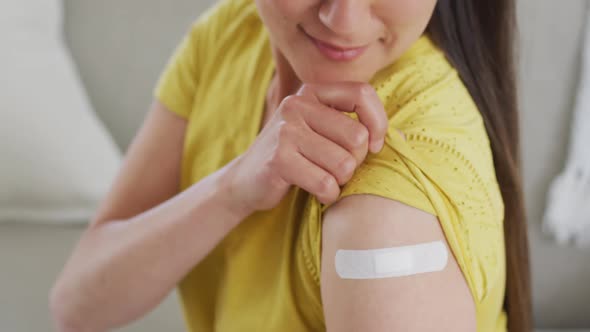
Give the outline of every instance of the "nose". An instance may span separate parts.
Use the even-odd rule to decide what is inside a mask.
[[[322,23],[336,34],[342,37],[349,37],[353,36],[365,28],[369,26],[371,15],[371,8],[370,1],[356,0],[326,0],[320,5],[319,14],[319,18]]]

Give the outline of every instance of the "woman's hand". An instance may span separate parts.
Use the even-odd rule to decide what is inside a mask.
[[[241,210],[250,212],[269,209],[275,207],[288,191],[291,185],[296,185],[316,196],[322,203],[327,204],[336,200],[340,192],[340,186],[349,181],[355,170],[365,158],[369,147],[375,153],[381,150],[388,125],[387,116],[375,91],[368,83],[340,83],[304,85],[296,95],[289,96],[284,99],[248,151],[229,164],[226,174],[232,200]],[[360,122],[349,117],[341,112],[356,112]]]

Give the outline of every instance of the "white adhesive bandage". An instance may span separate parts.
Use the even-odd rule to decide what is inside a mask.
[[[448,258],[448,251],[445,245],[442,241],[438,241],[428,243],[390,248],[370,250],[338,250],[335,259],[335,263],[337,274],[344,279],[374,279],[407,276],[423,273],[440,271],[444,269],[447,264]]]

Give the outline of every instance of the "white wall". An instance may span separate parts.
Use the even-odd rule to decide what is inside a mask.
[[[529,214],[534,281],[533,285],[536,319],[541,326],[590,326],[590,288],[587,284],[590,279],[590,251],[557,248],[539,232],[546,191],[550,180],[562,168],[579,64],[578,54],[586,2],[581,0],[556,1],[552,0],[519,0],[523,47],[521,67],[524,172]],[[177,0],[170,2],[155,0],[100,1],[86,0],[66,0],[66,35],[93,103],[121,147],[125,148],[139,126],[151,100],[151,90],[168,57],[190,23],[211,0]],[[24,257],[8,275],[13,291],[1,295],[9,307],[3,309],[0,318],[4,323],[8,320],[22,325],[2,326],[13,331],[47,330],[46,291],[78,235],[80,230],[67,230],[62,232],[52,229],[3,228],[0,236],[1,260],[8,262],[13,257],[9,251],[21,244],[35,243],[45,250],[32,249],[21,252]],[[180,331],[182,324],[175,300],[171,299],[146,320],[127,330],[148,331],[149,326],[157,330]],[[18,307],[21,297],[39,297],[26,300],[37,303],[27,309]],[[11,312],[29,315],[32,319],[14,317]],[[29,291],[20,291],[17,286]]]
[[[551,179],[561,168],[564,159],[579,64],[579,45],[584,22],[586,1],[580,0],[557,1],[553,0],[518,0],[522,37],[521,95],[522,109],[524,177],[530,228],[533,271],[533,285],[536,320],[542,326],[590,326],[590,286],[582,287],[590,278],[590,252],[558,248],[539,231],[546,190]],[[66,0],[68,23],[66,27],[68,41],[80,66],[93,103],[121,146],[125,147],[138,127],[151,99],[151,90],[163,65],[193,18],[213,0],[177,0],[172,3],[155,0],[103,1],[81,0]]]
[[[561,249],[555,246],[551,240],[541,233],[541,221],[546,194],[551,179],[561,170],[565,157],[580,62],[579,55],[585,19],[587,1],[579,0],[558,1],[548,0],[520,0],[520,20],[522,35],[521,95],[522,109],[524,176],[528,211],[532,253],[533,287],[536,320],[540,326],[579,327],[590,327],[590,250]]]

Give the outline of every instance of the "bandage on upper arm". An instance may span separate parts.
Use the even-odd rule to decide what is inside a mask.
[[[336,252],[335,263],[336,271],[339,277],[343,279],[376,279],[408,276],[418,274],[441,271],[446,267],[448,260],[448,250],[445,244],[441,241],[435,241],[426,243],[388,248],[367,250],[339,250]]]

